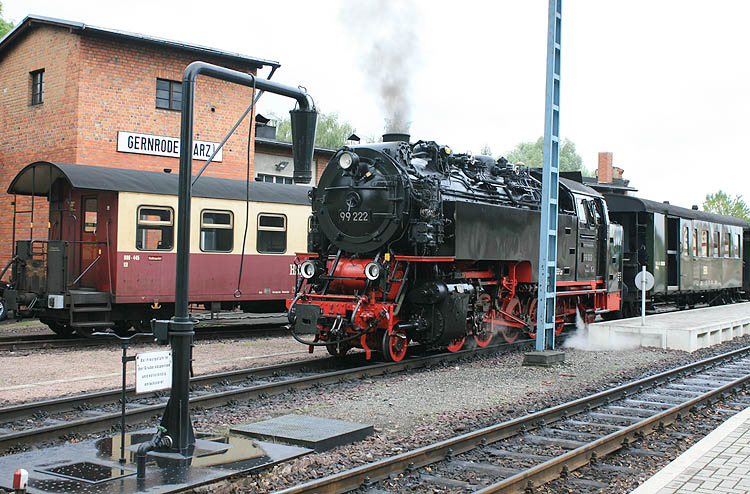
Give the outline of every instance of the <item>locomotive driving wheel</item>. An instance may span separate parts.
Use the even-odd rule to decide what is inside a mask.
[[[446,348],[448,351],[453,353],[457,352],[462,349],[466,341],[466,337],[465,336],[463,337],[457,338],[452,341]]]
[[[394,331],[390,334],[387,330],[384,334],[382,342],[382,350],[386,361],[399,362],[405,357],[408,344],[408,337],[402,332]]]
[[[477,346],[482,348],[488,346],[491,342],[493,338],[493,328],[491,322],[483,322],[482,324],[478,325],[474,332],[474,339]]]
[[[520,300],[517,296],[515,296],[509,300],[504,307],[504,312],[518,319],[522,319],[522,312]],[[520,327],[508,324],[503,324],[501,331],[506,342],[511,343],[517,340],[521,333]]]

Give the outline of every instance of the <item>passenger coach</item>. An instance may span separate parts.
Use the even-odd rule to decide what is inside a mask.
[[[147,328],[150,318],[172,316],[174,303],[178,174],[174,174],[36,161],[22,170],[11,183],[7,192],[49,201],[49,218],[34,218],[31,211],[14,210],[14,253],[11,283],[0,285],[6,310],[37,316],[58,334],[89,333],[95,329],[111,327],[122,333],[132,326]],[[294,293],[294,252],[305,251],[309,210],[308,187],[203,177],[194,184],[191,211],[190,300],[214,311],[238,306],[247,311],[282,311],[283,301]],[[32,240],[39,227],[48,228],[47,240]]]
[[[643,265],[654,275],[655,285],[647,294],[649,304],[667,303],[687,307],[700,303],[716,304],[725,303],[740,299],[743,288],[743,230],[748,229],[748,223],[740,219],[619,194],[605,194],[611,220],[623,226],[623,275],[626,289],[623,294],[623,316],[628,317],[639,311],[640,291],[633,280]]]

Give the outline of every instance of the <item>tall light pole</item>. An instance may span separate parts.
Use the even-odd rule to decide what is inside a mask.
[[[555,308],[556,296],[557,236],[559,175],[559,142],[560,82],[561,26],[561,0],[549,0],[546,83],[545,106],[545,120],[542,187],[542,204],[540,224],[539,263],[538,277],[539,285],[537,311],[536,350],[541,351],[554,349]]]

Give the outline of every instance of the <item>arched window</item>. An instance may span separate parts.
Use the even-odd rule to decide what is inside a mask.
[[[708,233],[706,230],[702,230],[701,233],[701,248],[700,255],[703,257],[708,257],[709,253],[709,238]]]

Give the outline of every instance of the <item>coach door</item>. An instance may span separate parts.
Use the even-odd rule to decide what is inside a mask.
[[[680,248],[680,219],[675,217],[667,217],[666,248],[666,253],[667,257],[666,262],[666,277],[667,291],[675,291],[679,290],[679,286],[680,272],[679,268]]]
[[[81,196],[80,243],[80,257],[79,268],[74,275],[80,280],[73,288],[96,288],[97,274],[99,270],[97,265],[101,260],[100,256],[104,249],[97,243],[97,234],[99,226],[98,201],[98,196]]]

